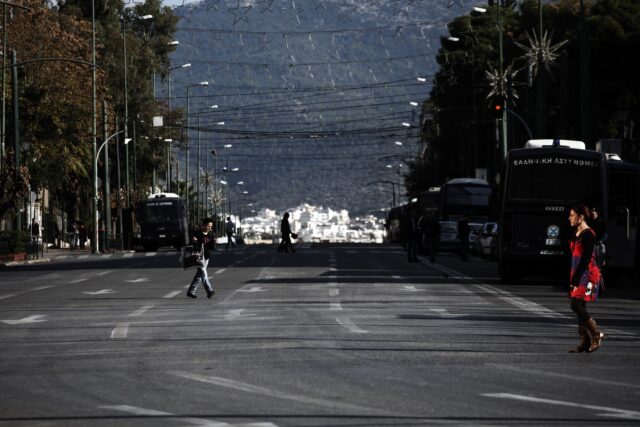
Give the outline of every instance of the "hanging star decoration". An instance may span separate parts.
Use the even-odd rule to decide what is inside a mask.
[[[517,93],[513,88],[516,77],[520,70],[513,70],[513,64],[510,65],[504,69],[502,75],[498,70],[494,69],[485,71],[485,74],[489,82],[491,89],[486,99],[488,99],[494,96],[502,96],[509,99],[518,99],[519,97]]]
[[[235,26],[238,22],[243,21],[249,24],[249,20],[247,14],[252,10],[253,6],[241,6],[241,0],[237,0],[237,6],[234,8],[227,9],[229,13],[234,16],[233,26]]]
[[[551,44],[552,35],[549,35],[547,31],[545,31],[540,40],[534,31],[533,36],[528,33],[525,33],[529,43],[529,45],[524,45],[514,41],[514,44],[524,51],[523,57],[532,68],[534,77],[538,73],[541,67],[544,67],[548,72],[551,65],[555,62],[559,55],[558,55],[557,51],[568,42],[568,40],[564,40],[554,45]]]
[[[274,0],[259,0],[261,1],[257,1],[256,4],[261,4],[261,13],[265,13],[266,11],[273,12],[272,6],[273,7]]]
[[[314,9],[317,10],[321,8],[327,10],[327,7],[324,0],[313,0],[314,2]]]
[[[216,11],[218,11],[218,4],[219,4],[221,0],[209,0],[206,4],[206,10],[209,11],[212,9],[213,9]]]
[[[464,5],[463,0],[448,0],[448,3],[447,8],[451,8],[454,4],[458,4],[459,6],[464,8]]]

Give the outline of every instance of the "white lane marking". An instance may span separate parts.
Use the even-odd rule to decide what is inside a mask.
[[[267,290],[263,289],[261,288],[263,287],[252,287],[249,289],[241,289],[236,292],[254,293],[259,292],[263,292]]]
[[[17,296],[17,294],[7,294],[3,295],[0,295],[0,300],[9,298]]]
[[[220,274],[224,272],[225,270],[226,272],[226,268],[224,268],[219,270],[218,270],[213,273],[216,274]]]
[[[483,290],[493,295],[497,295],[498,298],[526,311],[532,312],[541,316],[549,318],[568,318],[568,316],[555,312],[531,301],[520,297],[515,296],[505,291],[493,287],[489,285],[482,285],[476,284],[475,287]]]
[[[248,317],[252,317],[258,315],[255,313],[251,313],[243,314],[244,310],[245,309],[233,309],[223,316],[224,320],[234,320],[243,319]]]
[[[57,256],[56,259],[65,259],[69,257],[68,255],[60,255],[62,256]]]
[[[341,325],[348,329],[350,332],[355,333],[367,333],[369,332],[359,327],[349,319],[347,318],[336,318],[336,321]]]
[[[112,272],[112,270],[108,270],[95,274],[98,276],[102,276],[108,274]]]
[[[101,255],[101,258],[108,258],[112,257],[113,254],[105,254]]]
[[[91,291],[83,292],[84,294],[93,295],[98,295],[111,294],[117,292],[111,289],[101,289],[103,290],[95,291]]]
[[[339,293],[339,289],[329,289],[329,296],[337,296]]]
[[[85,259],[89,257],[89,255],[82,255],[77,258],[79,259]]]
[[[45,285],[47,286],[43,286],[37,287],[32,289],[32,291],[38,291],[46,289],[55,287],[55,285]]]
[[[120,323],[112,330],[111,335],[111,339],[123,339],[127,338],[129,323]]]
[[[144,256],[149,257],[156,256],[157,253],[155,252],[149,252],[144,254],[146,255]]]
[[[592,383],[610,386],[614,386],[636,388],[640,388],[640,384],[625,383],[621,382],[595,379],[595,378],[587,376],[579,376],[554,372],[532,369],[520,368],[512,366],[500,364],[488,363],[485,365],[504,370],[508,370],[521,373],[536,375],[546,376],[554,378],[560,378],[572,381],[576,381]]]
[[[135,283],[146,282],[150,280],[147,278],[139,278],[137,279],[129,280],[125,280],[125,282],[131,283]]]
[[[341,310],[343,309],[340,302],[334,302],[330,303],[330,310]]]
[[[68,282],[72,284],[83,282],[83,281],[87,281],[89,279],[87,278],[81,278],[79,279],[78,279]]]
[[[123,255],[123,258],[129,258],[134,256],[134,253],[127,253]]]
[[[570,317],[556,312],[524,298],[518,297],[510,293],[486,284],[478,284],[474,278],[467,276],[456,270],[436,264],[425,264],[431,268],[442,272],[451,276],[458,276],[475,287],[493,295],[497,295],[499,299],[509,303],[525,311],[532,312],[543,317],[565,319]]]
[[[467,316],[467,314],[452,314],[448,312],[448,310],[440,308],[435,308],[437,309],[431,309],[429,310],[435,312],[443,318],[457,318]]]
[[[211,376],[204,376],[181,371],[169,371],[168,373],[171,375],[206,383],[221,387],[229,388],[249,393],[259,394],[270,397],[293,401],[325,407],[342,410],[363,412],[368,413],[393,415],[387,412],[383,412],[377,409],[341,402],[336,400],[332,400],[303,396],[299,394],[291,394],[267,388],[219,377]]]
[[[163,298],[168,299],[173,298],[183,292],[181,291],[174,291],[169,293],[164,296],[163,297]]]
[[[24,324],[33,323],[46,322],[46,315],[33,315],[20,319],[14,319],[0,320],[0,322],[10,325]]]
[[[407,291],[413,292],[417,292],[422,291],[422,289],[418,289],[414,286],[403,286],[403,288]]]
[[[597,416],[618,418],[630,420],[640,420],[640,412],[636,411],[610,407],[591,405],[565,401],[540,398],[532,396],[528,396],[506,393],[490,393],[486,394],[481,394],[482,396],[495,398],[516,400],[535,403],[540,403],[553,405],[589,409],[596,411],[603,411],[606,413],[598,413]]]
[[[235,425],[237,426],[258,427],[277,427],[277,425],[270,422],[242,423],[243,424],[229,424],[225,422],[215,421],[202,418],[188,417],[180,417],[173,413],[166,412],[126,405],[104,405],[99,408],[114,410],[128,413],[140,416],[153,417],[153,416],[165,418],[167,417],[194,425],[210,427],[231,427]]]
[[[139,309],[130,314],[128,317],[136,317],[140,316],[150,309],[154,307],[156,305],[152,304],[148,304],[146,305],[145,305]]]
[[[396,280],[401,280],[402,278],[402,276],[393,275],[392,278]]]

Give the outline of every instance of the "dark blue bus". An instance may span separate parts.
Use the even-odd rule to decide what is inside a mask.
[[[148,199],[139,203],[137,209],[137,221],[140,226],[138,247],[146,251],[156,251],[159,247],[166,246],[170,246],[179,249],[187,244],[189,232],[186,205],[185,201],[176,194],[172,193],[159,193],[150,195]]]

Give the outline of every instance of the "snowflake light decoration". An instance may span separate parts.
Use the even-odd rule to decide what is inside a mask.
[[[527,46],[514,41],[515,45],[522,49],[524,53],[523,57],[532,68],[534,77],[538,73],[539,69],[544,66],[548,71],[550,65],[554,63],[559,56],[557,51],[569,41],[565,40],[554,45],[551,44],[551,37],[546,30],[540,40],[535,32],[534,32],[532,37],[529,33],[525,33],[530,44]]]
[[[513,70],[513,64],[511,64],[505,69],[504,69],[502,74],[496,69],[484,71],[489,82],[491,89],[487,97],[487,99],[497,95],[507,98],[513,98],[518,99],[519,97],[517,93],[513,88],[516,77],[520,70]]]

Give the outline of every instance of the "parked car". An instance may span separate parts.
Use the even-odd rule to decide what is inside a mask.
[[[475,247],[477,239],[481,232],[484,224],[480,223],[469,223],[469,227],[470,231],[469,236],[468,242],[469,240],[469,248],[468,248],[471,252],[475,252]]]
[[[440,226],[441,230],[440,235],[439,249],[444,250],[457,250],[459,247],[458,229],[457,222],[453,221],[440,221]]]
[[[474,243],[474,253],[481,256],[489,256],[491,253],[491,247],[492,241],[496,239],[498,227],[497,223],[493,222],[487,222],[482,225],[480,230]]]

